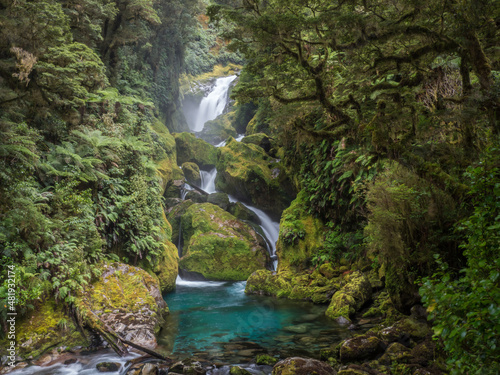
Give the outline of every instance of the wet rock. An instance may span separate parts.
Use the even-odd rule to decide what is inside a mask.
[[[254,271],[265,267],[269,260],[268,252],[263,246],[261,237],[247,224],[239,220],[219,207],[209,203],[191,205],[181,217],[182,225],[183,255],[179,262],[180,268],[187,271],[200,273],[208,280],[246,280]]]
[[[214,204],[226,211],[228,210],[230,203],[228,195],[224,193],[218,192],[220,193],[213,193],[209,195],[208,194],[207,201],[209,203]]]
[[[332,319],[336,319],[340,317],[347,319],[362,307],[365,303],[371,299],[372,292],[372,288],[368,279],[361,271],[356,271],[346,277],[347,284],[340,290],[335,293],[326,312],[326,316]]]
[[[278,176],[273,179],[271,165],[272,159],[265,153],[263,149],[252,144],[246,144],[236,141],[234,138],[230,137],[225,147],[218,148],[217,167],[218,172],[215,182],[217,189],[225,192],[234,196],[240,200],[262,209],[274,219],[279,220],[282,212],[290,203],[293,198],[289,193],[290,188],[290,184],[283,172]]]
[[[395,342],[388,346],[385,352],[379,359],[379,363],[386,365],[391,365],[392,362],[406,363],[411,356],[410,351],[405,345]]]
[[[430,340],[425,340],[414,347],[411,351],[411,355],[413,358],[411,362],[424,366],[429,366],[430,362],[434,360],[436,348],[434,342]]]
[[[278,360],[276,360],[278,359],[267,354],[266,354],[257,355],[257,356],[255,361],[257,365],[267,365],[272,366],[276,364]]]
[[[301,324],[299,325],[287,326],[283,328],[286,331],[299,334],[306,333],[308,329],[308,326],[305,324]]]
[[[344,341],[341,345],[340,350],[340,359],[342,363],[364,360],[365,359],[374,358],[378,355],[384,352],[386,346],[384,342],[375,336],[362,335]]]
[[[182,170],[187,181],[187,182],[199,187],[201,184],[201,179],[200,170],[197,164],[196,164],[192,162],[186,162],[182,164]]]
[[[324,263],[319,267],[319,271],[322,275],[328,279],[331,279],[335,277],[339,276],[340,272],[334,268],[332,264],[330,263]]]
[[[239,366],[232,366],[230,370],[230,374],[233,375],[251,375],[251,372],[248,371]]]
[[[186,200],[190,200],[195,203],[206,203],[207,201],[208,196],[199,192],[195,190],[192,190],[187,193],[185,197]]]
[[[379,332],[379,337],[388,342],[398,341],[409,347],[409,340],[404,337],[408,337],[418,342],[422,340],[431,334],[431,330],[426,322],[419,322],[414,320],[410,318],[406,318],[400,320],[390,327],[384,329]],[[405,343],[408,342],[408,345]]]
[[[243,138],[241,142],[243,143],[252,144],[256,145],[262,148],[265,152],[269,154],[271,150],[272,145],[271,143],[271,139],[267,134],[263,133],[254,133],[256,134],[249,135]]]
[[[82,312],[86,312],[91,320],[97,318],[108,327],[125,339],[147,348],[155,348],[157,344],[155,334],[163,320],[163,315],[168,310],[159,287],[158,281],[141,268],[131,266],[119,263],[102,264],[100,278],[89,288],[76,299],[75,306]]]
[[[258,216],[252,211],[246,207],[240,202],[239,202],[230,203],[228,210],[228,212],[229,212],[236,217],[241,220],[253,222],[254,223],[260,225],[261,222]]]
[[[352,364],[353,365],[349,365],[346,369],[339,370],[338,375],[384,375],[387,373],[382,373],[380,372],[365,366],[363,366]]]
[[[120,363],[108,362],[101,362],[96,365],[96,369],[100,372],[116,372],[120,370],[121,366],[121,364]]]
[[[323,362],[314,359],[298,357],[289,357],[277,363],[273,368],[272,375],[287,375],[291,374],[298,375],[308,375],[312,374],[319,375],[336,375],[337,373],[331,366]]]
[[[208,170],[214,168],[217,158],[217,149],[212,145],[190,133],[178,133],[174,135],[176,144],[177,160],[178,165],[181,165],[186,162],[191,162],[197,164],[201,169]]]
[[[234,119],[235,115],[234,111],[218,116],[216,119],[206,122],[203,129],[199,134],[201,138],[212,144],[217,144],[225,140],[230,137],[236,137],[237,133],[233,126]]]

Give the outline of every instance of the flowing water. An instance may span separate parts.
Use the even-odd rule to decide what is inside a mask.
[[[205,123],[214,119],[224,112],[228,99],[228,93],[230,85],[236,78],[236,74],[231,76],[218,78],[212,91],[205,97],[201,101],[195,121],[191,128],[192,131],[198,132],[202,131]]]

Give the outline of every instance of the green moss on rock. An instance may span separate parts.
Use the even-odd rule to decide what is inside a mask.
[[[340,359],[342,363],[365,360],[365,359],[374,358],[378,355],[384,352],[386,346],[384,342],[375,336],[362,335],[344,341],[340,348]]]
[[[202,169],[211,169],[215,167],[217,156],[217,149],[212,145],[190,133],[187,132],[174,134],[176,143],[177,157],[177,162],[179,166],[186,162],[191,162],[197,164]]]
[[[187,181],[190,183],[194,184],[194,185],[199,187],[201,184],[201,179],[200,170],[197,164],[190,162],[186,162],[182,164],[182,170]]]
[[[346,276],[347,284],[333,295],[331,302],[326,312],[326,316],[332,319],[337,319],[341,317],[347,320],[352,315],[362,307],[367,301],[371,299],[372,289],[368,279],[360,270]]]
[[[203,129],[200,133],[200,137],[208,142],[212,144],[216,144],[221,142],[225,140],[230,137],[236,137],[237,133],[233,125],[235,117],[235,112],[233,111],[219,116],[215,119],[211,121],[206,122]]]
[[[296,357],[291,357],[283,360],[277,363],[273,368],[272,375],[309,375],[313,374],[318,375],[333,375],[337,372],[329,365],[316,359]]]
[[[181,269],[202,274],[205,278],[213,280],[245,280],[256,270],[265,268],[269,260],[268,252],[263,246],[262,240],[251,227],[215,205],[208,203],[191,205],[181,217],[183,242],[182,257],[179,264]]]
[[[305,192],[301,191],[296,198],[291,204],[283,213],[281,219],[279,237],[277,244],[277,253],[279,260],[279,270],[287,270],[291,269],[296,271],[303,270],[309,267],[313,256],[322,248],[325,228],[320,219],[315,218],[307,212],[307,197]]]
[[[287,181],[283,174],[270,157],[265,153],[263,149],[252,144],[245,144],[237,141],[230,137],[225,147],[220,147],[218,151],[217,168],[218,172],[217,177],[215,182],[218,189],[234,196],[242,201],[247,202],[265,211],[271,216],[276,219],[280,217],[282,212],[290,203],[292,199],[289,189],[287,185]]]

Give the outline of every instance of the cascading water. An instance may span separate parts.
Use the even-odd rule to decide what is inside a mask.
[[[228,93],[230,85],[236,78],[236,74],[231,76],[225,77],[217,79],[213,89],[207,96],[202,99],[198,111],[195,122],[190,127],[192,131],[198,132],[202,131],[205,123],[209,121],[213,120],[223,113],[223,112],[228,100]]]
[[[200,172],[201,178],[201,184],[200,188],[206,192],[210,194],[214,193],[216,192],[215,183],[215,179],[217,174],[217,170],[214,168],[209,172],[201,170]]]

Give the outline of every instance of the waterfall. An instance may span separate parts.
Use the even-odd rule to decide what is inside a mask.
[[[211,92],[207,96],[203,98],[200,104],[196,118],[195,123],[190,126],[192,131],[198,132],[202,131],[205,123],[209,121],[213,120],[223,112],[228,100],[228,93],[231,82],[236,78],[236,75],[226,77],[218,78]]]
[[[215,179],[217,174],[217,170],[214,168],[209,172],[201,170],[200,169],[201,180],[201,184],[200,188],[206,192],[210,194],[214,193],[216,192],[215,183]]]

